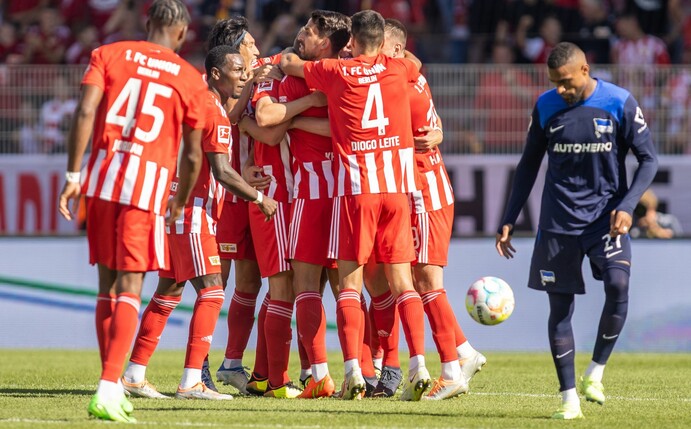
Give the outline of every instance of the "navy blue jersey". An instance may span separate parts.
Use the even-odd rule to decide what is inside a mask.
[[[586,231],[607,227],[611,210],[620,210],[631,214],[641,196],[651,183],[657,169],[657,157],[648,127],[638,103],[628,91],[608,82],[597,80],[596,88],[589,98],[569,106],[553,88],[539,97],[532,114],[525,148],[517,168],[510,198],[502,224],[514,224],[532,189],[544,154],[548,153],[548,164],[542,198],[539,228],[553,233],[578,235]],[[627,182],[625,159],[630,149],[639,163],[630,189]]]

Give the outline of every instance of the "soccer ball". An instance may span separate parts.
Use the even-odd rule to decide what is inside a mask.
[[[515,302],[513,292],[510,286],[502,279],[495,277],[482,277],[473,283],[468,290],[466,297],[466,308],[470,316],[479,323],[485,325],[496,325],[508,319],[511,315],[514,309]]]

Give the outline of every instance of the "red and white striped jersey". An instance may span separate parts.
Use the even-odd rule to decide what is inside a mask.
[[[249,151],[251,146],[249,137],[245,134],[240,133],[238,126],[231,124],[231,137],[232,135],[230,163],[233,169],[240,174],[242,174],[242,167],[246,162],[249,156]],[[231,192],[226,192],[225,200],[235,203],[242,199]]]
[[[290,148],[294,158],[293,166],[294,182],[295,180],[293,198],[309,199],[332,198],[334,191],[334,181],[332,169],[333,149],[331,138],[322,136],[298,129],[290,129],[288,132]],[[283,103],[293,101],[308,95],[312,92],[307,85],[304,79],[291,76],[286,76],[281,82],[279,90],[279,102]],[[328,118],[327,106],[310,108],[301,113],[300,116],[322,118]]]
[[[168,48],[145,41],[128,41],[103,46],[93,51],[82,84],[96,86],[103,90],[103,98],[96,113],[93,134],[93,148],[83,176],[82,193],[87,196],[137,207],[160,215],[165,212],[170,184],[175,172],[183,122],[196,130],[202,128],[204,123],[206,85],[198,71]]]
[[[225,196],[225,188],[214,178],[206,153],[215,153],[230,154],[232,142],[231,127],[224,107],[217,96],[212,91],[207,91],[207,114],[202,136],[202,149],[204,153],[201,169],[196,183],[191,193],[190,197],[179,218],[175,220],[174,228],[165,227],[168,234],[216,234],[216,223],[220,217]],[[176,193],[178,183],[176,178],[171,184],[171,196]]]
[[[316,62],[307,62],[304,67],[305,79],[308,86],[323,91],[328,97],[328,110],[335,156],[333,171],[336,179],[336,196],[376,193],[408,193],[417,189],[408,90],[408,83],[416,80],[419,73],[411,61],[379,55],[375,57],[362,56],[347,60],[327,59]]]
[[[272,177],[272,181],[264,193],[279,202],[288,203],[292,202],[293,194],[293,177],[291,168],[292,158],[287,140],[284,138],[278,145],[272,146],[268,145],[254,139],[254,164],[262,168],[264,175]],[[270,80],[272,81],[262,82],[257,85],[251,104],[253,109],[256,109],[257,102],[264,97],[272,97],[277,103],[279,96],[279,89],[280,81],[276,80]]]
[[[670,64],[670,57],[665,43],[657,37],[650,35],[646,35],[636,41],[630,40],[620,40],[615,43],[613,47],[613,56],[617,64],[630,65],[641,65]]]
[[[413,201],[413,211],[417,214],[442,209],[454,203],[454,193],[439,150],[436,146],[435,148],[427,152],[415,152],[415,158],[417,170],[420,177],[420,189],[411,193]],[[411,119],[413,134],[417,136],[423,134],[418,131],[421,127],[428,126],[433,127],[437,126],[437,114],[428,84],[424,76],[420,75],[415,83],[409,84],[409,92],[411,107]]]

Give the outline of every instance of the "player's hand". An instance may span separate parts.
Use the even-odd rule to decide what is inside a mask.
[[[245,168],[242,173],[243,179],[251,186],[260,191],[266,189],[270,184],[272,180],[271,176],[264,176],[262,167],[252,165]]]
[[[619,235],[623,235],[629,233],[632,223],[632,219],[631,215],[624,211],[613,210],[610,215],[610,236],[615,237]]]
[[[277,209],[278,203],[272,198],[264,195],[262,203],[258,205],[260,210],[265,216],[265,221],[269,221],[274,215]]]
[[[185,201],[180,201],[178,197],[179,194],[169,200],[168,205],[168,216],[165,220],[166,224],[171,227],[175,226],[175,221],[180,218],[185,205]]]
[[[77,212],[81,188],[80,183],[66,182],[60,195],[58,208],[60,213],[66,220],[71,221]],[[70,208],[70,199],[71,201],[71,211]]]
[[[510,259],[514,257],[516,250],[511,243],[511,239],[512,237],[510,233],[513,226],[510,224],[506,224],[502,226],[502,234],[496,234],[496,239],[495,246],[500,256]]]
[[[313,107],[322,107],[327,106],[327,99],[326,95],[322,92],[317,90],[318,91],[313,91],[310,95]]]
[[[254,71],[254,75],[253,79],[255,83],[259,83],[267,81],[276,80],[280,80],[284,77],[283,73],[277,65],[271,64],[267,64],[260,67]]]
[[[440,144],[443,140],[443,133],[441,129],[428,126],[425,126],[418,129],[418,132],[425,133],[422,135],[414,138],[415,150],[419,152],[426,152],[432,149]]]

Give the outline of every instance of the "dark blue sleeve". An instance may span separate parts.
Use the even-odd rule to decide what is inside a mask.
[[[617,209],[631,214],[644,192],[650,185],[657,171],[658,165],[657,155],[652,140],[650,131],[645,120],[641,109],[633,96],[629,96],[624,107],[624,117],[622,122],[623,132],[623,136],[627,145],[631,149],[639,164],[635,172],[631,185]]]
[[[544,129],[541,127],[540,119],[537,104],[533,111],[526,141],[522,156],[517,166],[507,207],[501,223],[497,232],[500,233],[503,225],[508,224],[514,225],[521,211],[529,196],[534,184],[547,148],[547,140]]]

